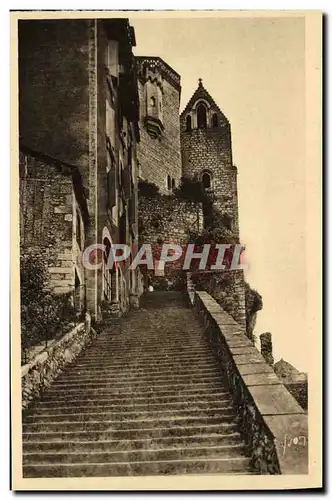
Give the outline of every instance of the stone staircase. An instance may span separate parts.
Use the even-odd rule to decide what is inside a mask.
[[[66,477],[192,474],[251,474],[250,461],[238,430],[237,420],[229,393],[200,324],[186,304],[180,292],[152,292],[141,299],[141,309],[133,311],[111,324],[80,357],[61,374],[43,395],[23,416],[23,477]]]

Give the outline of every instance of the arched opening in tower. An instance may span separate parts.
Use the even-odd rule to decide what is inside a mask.
[[[207,116],[206,107],[203,105],[205,104],[199,104],[199,106],[197,108],[197,124],[198,128],[202,129],[207,127]]]
[[[189,114],[186,119],[186,129],[187,131],[191,131],[192,129],[192,124],[191,117]]]
[[[211,177],[209,173],[205,172],[202,176],[202,184],[204,189],[208,189],[211,188]]]
[[[217,128],[218,126],[218,117],[216,113],[214,113],[212,117],[212,126],[213,128]]]

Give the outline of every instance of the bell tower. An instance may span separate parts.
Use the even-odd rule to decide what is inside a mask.
[[[230,124],[227,118],[203,85],[201,77],[198,82],[198,86],[182,113],[180,117],[180,128],[182,171],[183,176],[194,178],[202,182],[203,187],[213,195],[214,204],[221,214],[227,217],[230,222],[230,228],[238,238],[239,234],[237,183],[237,168],[233,165]]]

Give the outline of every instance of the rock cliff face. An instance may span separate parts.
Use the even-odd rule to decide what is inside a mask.
[[[275,372],[295,399],[296,399],[303,409],[307,410],[308,406],[308,378],[307,374],[303,372],[299,372],[295,367],[281,358],[274,366],[274,370]]]

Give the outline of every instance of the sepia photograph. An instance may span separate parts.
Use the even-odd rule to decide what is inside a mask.
[[[11,11],[11,189],[12,261],[11,314],[12,484],[14,490],[164,489],[225,490],[316,488],[322,486],[322,350],[320,250],[321,244],[321,44],[322,14],[318,11],[107,11]]]

